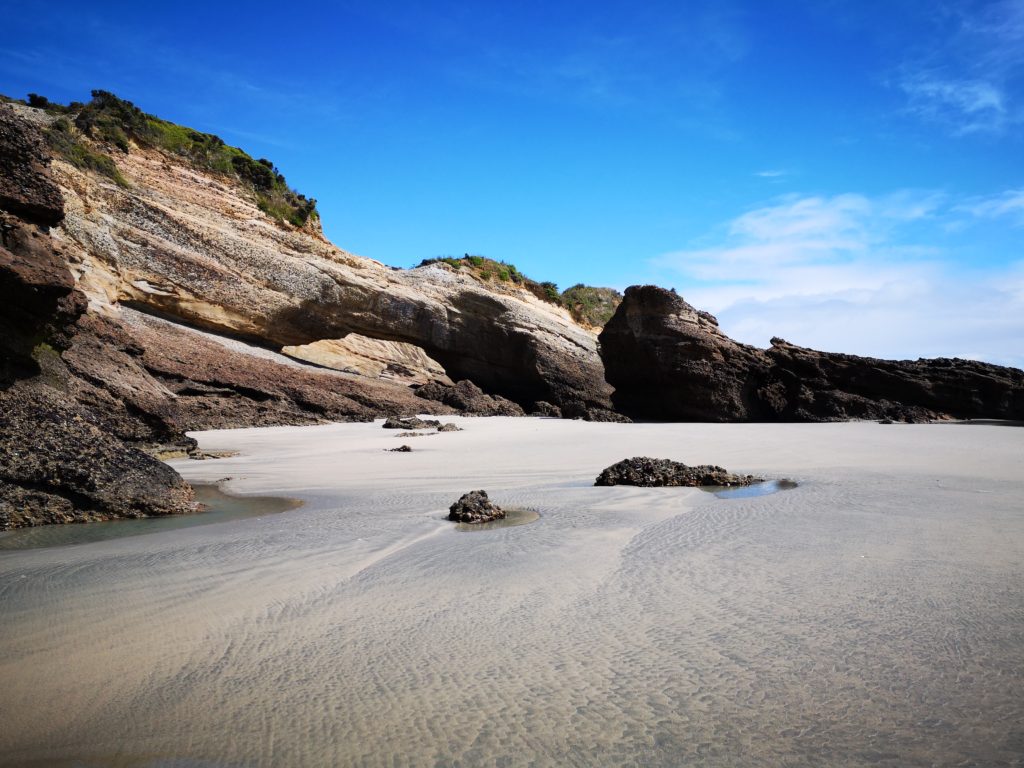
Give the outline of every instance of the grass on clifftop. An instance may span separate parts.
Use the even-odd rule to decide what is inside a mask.
[[[109,178],[119,185],[127,188],[128,182],[119,171],[115,162],[110,156],[96,151],[81,141],[75,128],[67,117],[60,117],[46,130],[45,137],[51,148],[76,167],[96,172]]]
[[[483,282],[511,283],[527,290],[543,301],[566,308],[578,323],[595,327],[603,327],[614,313],[623,296],[615,289],[594,287],[578,284],[559,294],[557,284],[548,281],[538,282],[526,276],[512,264],[478,255],[466,254],[462,257],[448,256],[424,259],[417,267],[443,263],[461,271],[466,271]]]
[[[318,218],[315,199],[308,198],[289,187],[284,177],[268,159],[254,159],[242,150],[228,145],[217,136],[197,131],[145,113],[133,104],[106,91],[93,90],[91,101],[85,104],[74,102],[66,106],[54,103],[36,94],[29,94],[26,104],[60,116],[46,133],[51,147],[77,167],[94,170],[123,185],[127,183],[118,171],[114,160],[108,155],[93,150],[81,141],[77,133],[127,153],[131,142],[143,147],[155,148],[185,159],[198,168],[238,179],[253,191],[259,208],[277,221],[302,227],[310,218]]]

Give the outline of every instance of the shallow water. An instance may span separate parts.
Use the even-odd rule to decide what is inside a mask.
[[[371,425],[255,432],[201,438],[204,448],[241,447],[249,453],[215,467],[179,465],[191,473],[230,471],[246,491],[302,495],[307,506],[276,515],[71,547],[0,553],[0,765],[237,766],[432,765],[651,766],[887,766],[1020,765],[1024,747],[1024,514],[1017,468],[1024,449],[1021,431],[908,426],[894,431],[840,424],[763,429],[758,425],[608,425],[541,421],[465,419],[466,432],[435,438],[434,448],[410,454],[399,475]],[[625,455],[659,455],[798,480],[798,489],[724,502],[694,489],[590,488],[595,472]],[[485,488],[501,507],[541,510],[536,523],[466,537],[441,517],[449,504],[468,488]]]
[[[768,495],[782,491],[794,489],[798,487],[797,483],[787,479],[758,482],[747,486],[730,487],[724,486],[705,486],[700,489],[713,494],[718,498],[729,499],[750,498]]]
[[[463,532],[475,532],[520,526],[535,522],[540,518],[540,514],[535,510],[513,509],[508,509],[504,518],[482,523],[458,523],[454,524],[455,530]]]
[[[0,550],[13,550],[76,545],[126,537],[158,533],[272,514],[295,508],[302,504],[298,500],[280,497],[242,496],[225,493],[217,484],[197,484],[193,485],[196,500],[205,506],[204,511],[193,514],[137,519],[128,519],[89,523],[44,526],[0,532]]]

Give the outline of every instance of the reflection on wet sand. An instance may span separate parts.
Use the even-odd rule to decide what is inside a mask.
[[[455,523],[455,529],[464,532],[473,532],[520,526],[534,522],[540,518],[540,514],[536,510],[514,509],[505,509],[506,517],[483,523]]]
[[[193,485],[196,501],[202,505],[199,511],[191,515],[180,515],[152,518],[115,520],[104,522],[47,526],[19,529],[0,533],[0,550],[10,550],[65,546],[103,541],[125,537],[159,533],[197,526],[220,523],[281,512],[301,506],[302,502],[295,499],[277,497],[232,495],[224,491],[219,484],[197,484]]]

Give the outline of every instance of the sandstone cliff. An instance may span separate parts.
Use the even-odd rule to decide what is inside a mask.
[[[820,421],[854,419],[883,419],[919,421],[941,418],[967,418],[1024,419],[1024,371],[960,359],[892,361],[810,350],[774,338],[768,351],[738,343],[722,333],[714,316],[696,309],[674,293],[652,285],[628,288],[622,303],[599,337],[608,382],[615,386],[614,402],[626,415],[657,420],[706,421]]]
[[[575,415],[603,417],[611,406],[593,331],[574,324],[566,311],[514,286],[493,286],[447,264],[400,271],[341,250],[324,239],[307,198],[287,193],[304,205],[301,222],[270,214],[266,198],[241,175],[204,168],[189,157],[131,139],[131,121],[157,120],[106,94],[130,113],[128,122],[92,135],[68,114],[0,103],[0,292],[6,303],[0,311],[0,527],[190,511],[191,491],[172,470],[138,449],[191,448],[185,430],[370,418],[397,413],[524,413],[501,394],[549,413],[553,401]],[[219,139],[196,133],[213,147]]]
[[[123,183],[57,159],[52,170],[65,201],[66,218],[53,235],[65,246],[79,289],[88,295],[93,312],[109,312],[128,305],[277,350],[341,339],[352,334],[371,339],[409,344],[440,365],[451,380],[470,379],[484,389],[528,405],[541,400],[562,404],[581,400],[589,407],[609,407],[609,396],[596,346],[596,334],[574,323],[566,311],[522,290],[501,291],[443,263],[413,270],[397,270],[341,250],[323,238],[315,218],[300,228],[276,221],[261,210],[258,199],[233,177],[204,170],[163,150],[129,143],[128,152],[97,144],[113,158]],[[36,110],[31,118],[44,122],[55,119]]]

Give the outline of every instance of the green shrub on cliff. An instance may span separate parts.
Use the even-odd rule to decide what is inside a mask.
[[[621,293],[611,288],[587,286],[583,284],[577,284],[564,291],[561,295],[561,302],[578,322],[595,327],[603,327],[610,319],[621,302],[623,297]]]
[[[142,147],[155,148],[185,159],[197,168],[236,178],[251,188],[259,208],[276,220],[302,227],[310,218],[317,218],[316,201],[290,188],[282,174],[266,159],[255,160],[241,149],[226,144],[220,137],[173,123],[146,113],[133,104],[107,91],[93,90],[90,103],[78,105],[73,124],[83,134],[98,142],[107,144],[127,153],[132,142]],[[91,152],[79,142],[80,150],[63,146],[57,149],[78,167],[87,167],[111,175],[98,166],[105,164],[99,158],[105,158],[113,164],[109,157],[92,151],[92,158],[83,158],[83,153]],[[47,109],[57,107],[66,111],[71,110],[54,104],[33,93],[37,105]],[[69,134],[63,127],[57,130],[62,134]],[[56,136],[57,141],[63,141],[63,136]]]
[[[515,265],[478,255],[466,254],[462,257],[443,256],[423,260],[417,267],[438,263],[443,263],[460,270],[468,272],[483,282],[495,282],[512,283],[529,291],[543,301],[566,308],[577,322],[594,327],[603,327],[614,313],[623,296],[615,289],[595,287],[578,284],[559,294],[557,284],[549,281],[537,282],[524,275]]]
[[[522,274],[515,265],[502,261],[498,261],[479,255],[472,255],[467,253],[462,257],[454,257],[448,256],[425,259],[418,265],[420,267],[435,263],[445,263],[457,269],[465,269],[482,281],[491,282],[497,280],[503,282],[511,282],[533,292],[541,298],[546,299],[545,292],[539,284]]]
[[[79,168],[94,171],[112,180],[120,186],[128,186],[128,182],[119,171],[115,162],[110,156],[96,151],[80,140],[80,135],[67,117],[60,117],[52,123],[45,133],[46,140],[51,148],[70,163]]]

